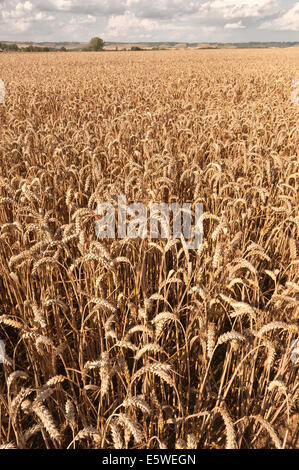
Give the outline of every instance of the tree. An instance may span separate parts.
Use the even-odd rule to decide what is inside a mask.
[[[95,37],[90,40],[88,49],[91,51],[98,51],[103,50],[104,45],[104,41],[100,38],[99,37]]]
[[[18,45],[14,43],[10,44],[7,44],[5,48],[12,51],[18,51],[19,49]]]

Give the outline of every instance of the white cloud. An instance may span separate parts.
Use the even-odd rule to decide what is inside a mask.
[[[138,17],[147,18],[153,18],[157,19],[161,18],[168,19],[176,18],[197,13],[200,8],[200,3],[195,0],[153,0],[152,1],[146,0],[126,0],[126,6],[128,10],[133,11]]]
[[[219,28],[215,26],[205,26],[201,28],[200,27],[200,32],[201,32],[205,35],[210,35],[211,33],[215,33],[220,30],[219,29]]]
[[[84,17],[75,17],[71,18],[70,23],[72,25],[87,25],[96,23],[96,17],[91,15],[88,15]]]
[[[55,0],[55,2],[54,3],[58,11],[59,10],[65,11],[69,11],[71,10],[73,6],[73,2],[70,0]]]
[[[273,20],[262,23],[259,28],[266,30],[295,31],[299,31],[299,1],[294,6],[287,11],[281,16]]]
[[[127,0],[84,0],[86,1],[78,0],[52,0],[51,4],[53,10],[64,12],[68,12],[82,14],[91,14],[106,15],[122,13],[126,10],[126,4]]]
[[[225,24],[224,28],[227,29],[242,29],[246,28],[245,24],[244,26],[241,20],[240,21],[233,23],[229,23]]]
[[[55,16],[51,15],[47,15],[47,14],[43,12],[39,12],[35,14],[34,19],[37,21],[53,21],[55,20]]]
[[[276,40],[297,41],[298,21],[299,0],[0,0],[0,40],[33,40],[40,41],[47,40],[60,41],[64,40],[87,41],[93,36],[99,35],[107,41],[140,41],[215,42],[233,41],[237,42],[254,41],[272,41]]]
[[[123,15],[113,16],[109,17],[108,28],[116,30],[119,32],[123,30],[138,29],[140,30],[143,29],[147,31],[152,31],[158,29],[159,25],[157,21],[146,19],[139,20],[135,15],[135,14],[127,10]]]
[[[44,12],[36,11],[35,6],[31,2],[27,0],[24,2],[8,0],[3,2],[2,3],[0,11],[0,31],[2,34],[6,34],[12,31],[15,33],[23,33],[29,30],[34,23],[49,21],[52,21],[56,18],[52,15],[49,15]]]
[[[199,10],[201,14],[206,16],[213,15],[220,17],[226,20],[240,18],[255,18],[262,17],[273,14],[279,11],[278,0],[210,0],[203,4]]]
[[[27,1],[23,3],[19,2],[16,5],[10,4],[10,8],[4,9],[3,7],[2,11],[2,14],[3,18],[20,18],[24,17],[29,14],[32,11],[33,7],[32,3],[28,1]]]
[[[162,27],[163,30],[172,31],[176,30],[181,27],[170,24],[171,23],[161,25],[158,21],[151,19],[146,18],[142,19],[138,18],[135,14],[127,10],[123,15],[113,15],[108,19],[107,34],[111,37],[120,37],[125,38],[132,37],[130,38],[136,37],[137,39],[138,36],[143,38],[147,36],[147,33],[161,30]]]
[[[30,1],[25,1],[24,3],[18,2],[16,6],[16,11],[21,12],[31,11],[33,9],[33,5],[32,4]]]

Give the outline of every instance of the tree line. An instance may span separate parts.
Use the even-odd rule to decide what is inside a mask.
[[[0,42],[0,49],[9,51],[30,52],[55,52],[59,51],[66,52],[70,51],[73,49],[68,49],[64,46],[57,48],[45,46],[39,46],[29,45],[25,47],[19,47],[16,43],[12,43]],[[94,51],[103,51],[105,43],[100,37],[93,37],[89,42],[88,46],[82,49],[83,52]],[[133,46],[129,49],[132,51],[140,51],[145,50],[138,46]],[[159,50],[159,47],[153,47],[152,50]],[[116,45],[116,51],[118,48]],[[121,50],[127,50],[126,48]]]
[[[60,49],[44,46],[46,47],[39,46],[35,46],[31,45],[24,47],[20,47],[15,43],[6,43],[0,42],[0,49],[10,51],[31,52],[43,52],[62,51],[66,51],[68,50],[64,47],[58,48]]]

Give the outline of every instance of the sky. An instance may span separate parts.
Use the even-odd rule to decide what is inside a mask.
[[[106,41],[121,42],[164,42],[168,41],[183,42],[238,42],[261,41],[299,41],[299,1],[287,0],[123,0],[0,0],[0,40],[19,41],[69,41],[88,42],[91,37],[98,36]]]

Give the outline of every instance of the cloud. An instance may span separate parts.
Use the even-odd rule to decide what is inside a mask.
[[[138,17],[156,19],[171,19],[180,17],[185,16],[189,16],[198,12],[200,8],[200,4],[198,1],[182,0],[154,0],[150,1],[146,0],[126,0],[126,6],[128,10],[133,11],[136,15]]]
[[[71,18],[70,23],[72,25],[80,25],[80,26],[84,25],[88,25],[96,23],[96,17],[91,15],[88,15],[84,17],[75,17]]]
[[[299,1],[293,7],[288,10],[281,16],[271,21],[263,22],[259,27],[259,29],[267,30],[286,31],[299,31]]]
[[[140,40],[144,41],[211,42],[241,42],[257,40],[264,41],[282,40],[289,41],[298,40],[296,34],[298,30],[298,0],[130,0],[0,0],[0,35],[2,40],[32,40],[41,41],[45,39],[55,41],[73,40],[78,41],[87,41],[93,36],[101,36],[105,40],[126,41],[131,42]]]
[[[27,15],[32,11],[33,7],[32,3],[28,1],[24,1],[26,2],[19,2],[14,5],[13,2],[4,2],[4,6],[7,6],[7,8],[2,7],[2,11],[1,12],[2,16],[4,19],[15,18],[19,18],[23,17]]]
[[[125,11],[124,15],[113,15],[109,18],[107,28],[107,36],[114,38],[116,37],[125,39],[134,37],[137,38],[139,37],[143,39],[148,37],[148,33],[159,31],[163,28],[163,31],[175,31],[182,27],[169,23],[164,23],[163,26],[157,21],[152,19],[146,18],[142,19],[138,18],[135,14],[129,11]]]
[[[67,12],[81,14],[101,15],[103,16],[115,14],[119,14],[123,13],[126,9],[126,4],[127,0],[84,0],[86,1],[78,0],[52,0],[47,8],[60,12]]]
[[[9,0],[2,2],[0,13],[0,32],[4,34],[12,31],[15,33],[23,33],[30,29],[31,25],[35,23],[43,23],[52,21],[56,18],[52,15],[48,15],[45,13],[36,11],[35,6],[31,2],[27,0],[23,2],[17,2]]]
[[[278,0],[210,0],[201,5],[201,7],[199,11],[201,15],[208,16],[214,16],[223,18],[225,20],[241,18],[261,18],[275,13],[279,11]]]
[[[224,28],[227,29],[242,29],[246,28],[245,24],[244,26],[241,20],[240,21],[233,23],[229,23],[225,24]]]
[[[34,19],[38,21],[53,21],[55,20],[55,16],[51,15],[47,15],[47,14],[43,12],[39,12],[35,14]]]
[[[190,15],[196,13],[200,7],[200,0],[151,0],[93,0],[44,0],[47,4],[47,8],[58,11],[82,14],[86,13],[98,15],[123,15],[127,11],[134,13],[137,17],[154,19],[165,18],[169,18],[167,19],[184,15]]]
[[[24,3],[19,2],[16,6],[16,11],[24,12],[28,11],[32,11],[33,7],[32,3],[29,1],[25,1]]]
[[[56,0],[54,3],[55,7],[56,5],[57,10],[67,11],[71,11],[73,6],[73,2],[70,0]]]

